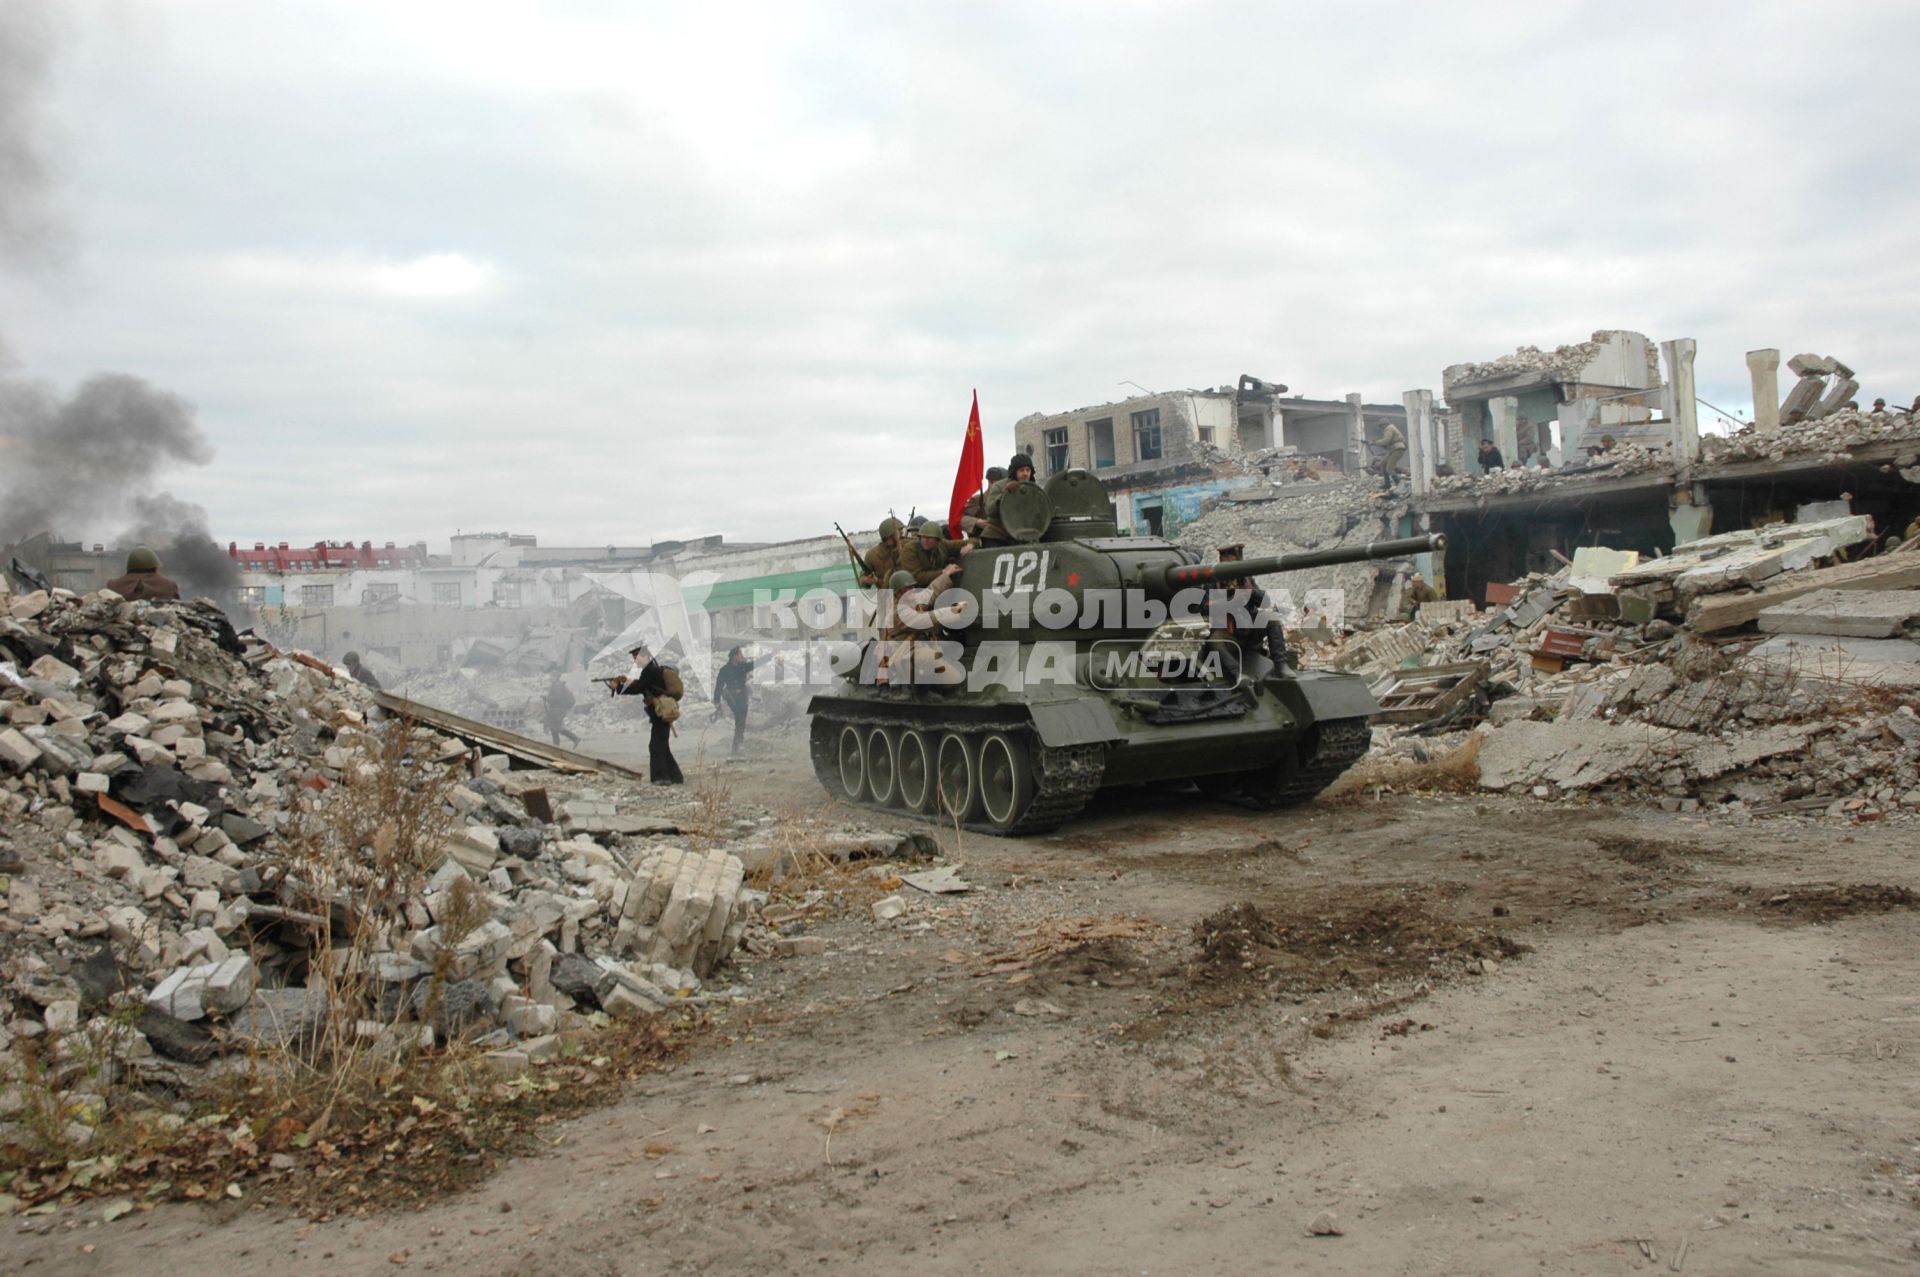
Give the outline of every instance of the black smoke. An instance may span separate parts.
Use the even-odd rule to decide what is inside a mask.
[[[43,534],[72,537],[120,527],[119,546],[148,545],[161,556],[163,568],[190,595],[208,595],[229,606],[237,603],[239,574],[208,533],[206,511],[157,487],[160,476],[178,466],[205,466],[214,454],[185,400],[129,374],[101,374],[86,380],[69,399],[38,382],[0,374],[0,546]],[[52,168],[46,148],[49,123],[43,102],[56,44],[56,12],[50,0],[0,0],[0,266],[46,267],[60,262],[66,232],[52,196]],[[0,334],[0,372],[13,362]]]
[[[21,263],[40,262],[58,253],[62,230],[51,203],[50,167],[42,143],[46,128],[41,98],[51,69],[55,32],[52,6],[44,0],[5,0],[0,3],[0,256]]]
[[[116,539],[123,548],[145,543],[161,555],[164,570],[187,592],[231,602],[239,584],[237,569],[211,538],[205,510],[159,488],[159,478],[170,469],[208,464],[214,452],[193,418],[192,407],[180,397],[127,374],[101,374],[90,378],[68,399],[42,383],[0,377],[0,544],[19,542],[42,532],[72,536],[98,528],[120,528]]]

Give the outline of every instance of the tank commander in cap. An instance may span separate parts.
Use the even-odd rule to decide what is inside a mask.
[[[1035,481],[1034,465],[1030,457],[1016,453],[1009,461],[1007,477],[988,487],[983,505],[984,525],[981,529],[982,544],[997,545],[1011,544],[1012,540],[999,521],[1000,502],[1005,493],[1018,488],[1021,484]]]
[[[106,587],[127,600],[179,600],[181,596],[178,584],[159,572],[159,559],[152,549],[142,546],[134,549],[128,555],[125,574],[109,582]]]
[[[872,586],[888,581],[900,564],[901,542],[905,525],[897,518],[890,516],[879,524],[880,543],[866,552],[863,559],[866,569],[859,579],[861,585]]]

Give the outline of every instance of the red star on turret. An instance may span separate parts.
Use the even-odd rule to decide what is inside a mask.
[[[1070,572],[1067,578],[1067,584],[1070,588],[1077,587],[1081,578],[1079,573],[1075,572]]]

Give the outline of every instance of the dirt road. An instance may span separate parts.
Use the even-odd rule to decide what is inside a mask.
[[[936,898],[907,890],[909,912],[883,925],[864,906],[883,889],[860,880],[788,924],[826,941],[824,955],[743,960],[751,1001],[726,1010],[693,1058],[611,1109],[548,1130],[549,1152],[509,1165],[478,1191],[418,1213],[312,1223],[259,1209],[164,1208],[101,1227],[85,1215],[0,1237],[3,1266],[26,1273],[148,1274],[155,1269],[333,1274],[404,1270],[525,1274],[866,1273],[1907,1273],[1920,1270],[1920,960],[1915,827],[1796,818],[1735,824],[1700,817],[1466,797],[1364,798],[1267,817],[1185,796],[1134,791],[1054,837],[1020,842],[944,837],[974,891]],[[760,742],[747,762],[689,769],[726,778],[737,800],[776,810],[821,802],[796,741]],[[1309,1235],[1323,1212],[1340,1235]]]

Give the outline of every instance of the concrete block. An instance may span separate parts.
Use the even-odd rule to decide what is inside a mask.
[[[251,959],[246,954],[233,954],[213,966],[206,978],[205,1004],[209,1010],[225,1013],[238,1010],[245,1005],[254,993],[257,982],[257,973]]]
[[[83,740],[77,740],[51,726],[28,727],[23,735],[42,752],[37,764],[41,771],[57,776],[70,776],[89,767],[93,757],[93,749]]]
[[[10,609],[11,615],[16,619],[29,620],[37,617],[46,611],[52,601],[47,591],[35,591],[13,599]]]
[[[506,1010],[504,1017],[508,1026],[519,1038],[534,1038],[554,1033],[557,1021],[557,1013],[554,1007],[527,999],[519,999],[522,1004]]]
[[[525,1074],[529,1070],[531,1062],[529,1055],[524,1049],[515,1048],[488,1052],[482,1058],[499,1076],[511,1078]]]
[[[615,1019],[631,1019],[649,1017],[658,1013],[663,1008],[622,986],[616,985],[600,996],[601,1008]]]
[[[0,762],[15,771],[24,771],[35,765],[41,758],[43,752],[17,729],[9,728],[0,731]]]
[[[116,842],[108,841],[97,844],[94,854],[95,865],[108,877],[118,879],[145,868],[145,860],[139,851],[124,846]]]
[[[49,654],[38,657],[28,666],[27,673],[31,676],[67,687],[73,686],[79,680],[79,671]]]

